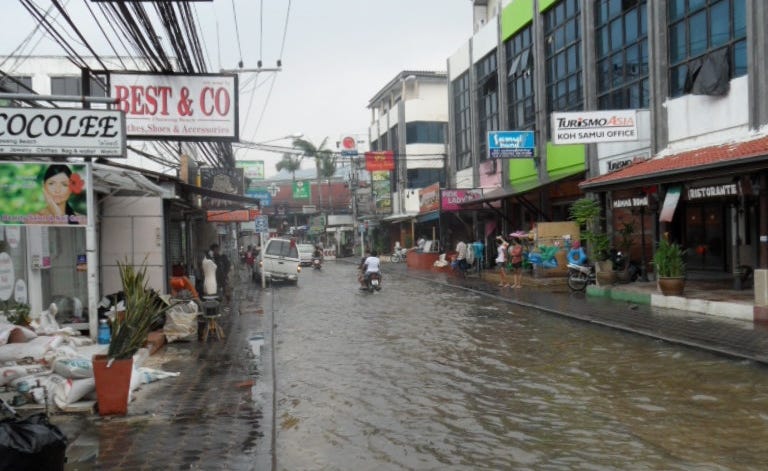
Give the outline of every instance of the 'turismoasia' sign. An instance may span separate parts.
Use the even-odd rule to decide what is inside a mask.
[[[0,155],[53,156],[116,157],[125,157],[125,122],[120,111],[77,109],[43,108],[0,108]]]
[[[480,199],[483,195],[483,189],[444,189],[440,191],[441,201],[441,210],[446,211],[457,211],[461,209],[461,204],[466,203]]]
[[[183,140],[239,140],[237,81],[237,75],[171,75],[136,73],[110,73],[110,95],[117,100],[117,108],[126,113],[126,130],[129,138],[143,138]]]
[[[570,144],[633,141],[638,140],[636,110],[613,110],[611,111],[588,111],[552,113],[552,136],[554,144]]]

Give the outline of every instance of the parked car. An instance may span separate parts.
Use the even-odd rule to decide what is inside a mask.
[[[313,254],[315,249],[314,245],[310,244],[297,244],[301,266],[311,266],[312,262]]]
[[[268,240],[263,250],[263,254],[261,265],[265,278],[269,280],[283,280],[290,281],[294,283],[298,283],[298,275],[301,270],[298,247],[294,240],[278,238],[273,238]]]

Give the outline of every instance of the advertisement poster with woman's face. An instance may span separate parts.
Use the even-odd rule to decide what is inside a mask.
[[[7,225],[85,226],[87,222],[86,179],[86,165],[66,163],[1,163],[0,168],[0,224]]]

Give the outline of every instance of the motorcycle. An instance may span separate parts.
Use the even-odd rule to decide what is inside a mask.
[[[640,266],[635,262],[630,260],[623,252],[612,250],[610,257],[613,263],[613,270],[617,273],[617,277],[620,281],[625,283],[637,281],[640,276]]]
[[[322,265],[322,261],[321,260],[319,257],[313,257],[312,259],[312,263],[313,269],[318,270],[320,270]]]
[[[567,282],[569,287],[572,291],[584,291],[588,285],[596,283],[596,277],[594,265],[588,265],[588,266],[569,263],[567,266],[569,270]]]
[[[373,272],[371,273],[367,273],[365,276],[366,287],[369,292],[380,291],[381,289],[381,274],[378,272]]]
[[[406,260],[408,250],[403,248],[399,248],[401,249],[396,249],[391,256],[390,260],[394,263],[398,263],[405,262]]]

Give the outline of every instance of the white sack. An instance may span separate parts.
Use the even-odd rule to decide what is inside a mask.
[[[24,359],[31,359],[35,361],[40,361],[48,351],[56,348],[62,344],[63,338],[59,336],[39,336],[25,343],[19,343],[0,345],[0,362],[16,361]]]

